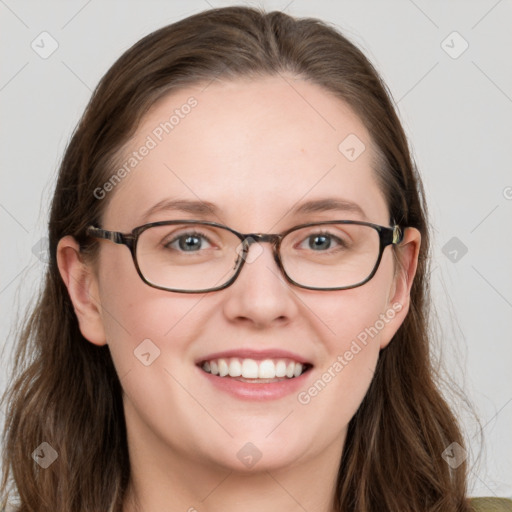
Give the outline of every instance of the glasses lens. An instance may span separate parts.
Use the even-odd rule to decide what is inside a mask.
[[[378,260],[380,249],[380,239],[377,230],[369,226],[354,224],[319,224],[298,229],[291,232],[282,240],[281,249],[281,257],[283,266],[286,272],[291,279],[301,285],[316,288],[337,288],[354,286],[366,280],[371,274]]]
[[[151,227],[142,232],[137,242],[137,260],[141,273],[148,282],[157,286],[174,290],[193,291],[209,289],[221,286],[235,274],[238,254],[242,247],[240,239],[228,230],[203,224],[188,224],[184,223]]]
[[[137,245],[137,260],[139,268],[146,281],[156,286],[178,291],[195,291],[219,288],[231,279],[239,266],[243,246],[239,238],[227,229],[198,223],[151,226],[140,234]],[[280,251],[281,259],[285,271],[290,278],[300,285],[315,288],[338,288],[354,286],[366,280],[372,272],[379,258],[380,242],[378,231],[368,225],[340,224],[317,224],[292,231],[283,238]]]

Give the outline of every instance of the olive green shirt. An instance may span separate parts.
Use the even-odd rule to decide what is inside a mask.
[[[470,502],[475,512],[512,512],[512,500],[504,498],[489,498],[480,497],[476,498],[472,498]]]

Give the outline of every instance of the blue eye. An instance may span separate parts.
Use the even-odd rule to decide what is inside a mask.
[[[329,249],[331,246],[332,241],[331,237],[324,235],[315,235],[314,237],[312,236],[308,237],[309,241],[309,248],[314,249]]]
[[[307,248],[312,250],[322,252],[329,249],[339,249],[347,246],[346,245],[345,242],[337,236],[334,235],[328,232],[320,232],[309,235],[305,238],[303,243],[307,242]]]
[[[209,248],[209,247],[203,247],[203,243],[207,242],[210,247],[209,239],[205,236],[199,233],[195,232],[191,232],[189,233],[185,233],[180,235],[164,245],[167,249],[168,248],[185,252],[196,252],[196,251]]]

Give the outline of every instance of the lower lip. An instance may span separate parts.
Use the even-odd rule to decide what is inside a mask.
[[[311,372],[311,368],[298,377],[283,380],[269,383],[253,383],[243,382],[231,377],[219,377],[206,372],[199,368],[198,370],[210,383],[218,389],[231,395],[239,399],[256,401],[275,400],[299,391],[305,385],[305,381]]]

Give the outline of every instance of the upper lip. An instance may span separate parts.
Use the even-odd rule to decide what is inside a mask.
[[[196,362],[196,364],[200,364],[204,362],[223,358],[224,359],[234,358],[259,360],[272,359],[289,359],[304,364],[312,364],[309,360],[295,353],[289,351],[278,349],[268,349],[259,351],[248,349],[234,349],[230,350],[212,353],[200,358]]]

